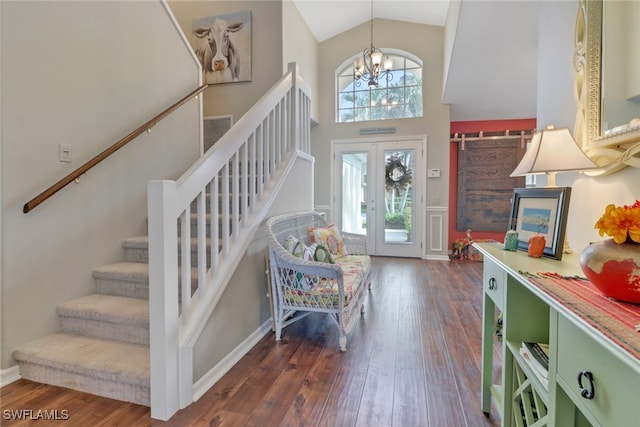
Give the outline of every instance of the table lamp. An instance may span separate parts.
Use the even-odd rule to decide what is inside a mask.
[[[580,171],[599,168],[581,149],[572,136],[568,128],[555,128],[551,125],[545,129],[534,134],[529,147],[519,164],[509,176],[514,177],[534,174],[547,174],[548,178],[547,187],[556,187],[555,173],[560,172]]]

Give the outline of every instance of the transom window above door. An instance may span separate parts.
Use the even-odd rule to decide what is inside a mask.
[[[422,74],[422,61],[407,52],[396,50],[384,49],[385,61],[391,61],[392,65],[391,70],[385,75],[379,78],[377,87],[370,88],[365,79],[359,79],[354,69],[354,61],[363,54],[356,55],[345,62],[336,71],[336,85],[337,91],[336,120],[339,123],[419,117],[423,117]]]

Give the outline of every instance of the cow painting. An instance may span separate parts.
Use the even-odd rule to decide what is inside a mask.
[[[250,47],[250,12],[243,12],[234,14],[204,18],[194,22],[193,33],[197,40],[195,52],[201,64],[204,80],[210,84],[243,81],[251,80],[250,71],[251,52]]]

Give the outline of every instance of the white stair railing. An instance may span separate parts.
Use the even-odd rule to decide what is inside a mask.
[[[151,417],[167,421],[177,410],[193,402],[193,366],[192,349],[256,231],[260,226],[296,156],[310,154],[310,90],[298,74],[296,64],[290,64],[288,73],[268,92],[201,158],[177,181],[161,180],[150,181],[148,187],[150,345]],[[191,230],[192,217],[195,217],[195,231]]]

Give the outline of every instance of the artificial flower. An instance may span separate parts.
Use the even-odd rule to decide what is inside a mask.
[[[633,205],[616,206],[610,203],[605,209],[605,212],[596,223],[595,226],[599,231],[600,236],[608,235],[612,237],[615,242],[619,244],[626,242],[629,239],[640,244],[640,200],[636,200]]]

